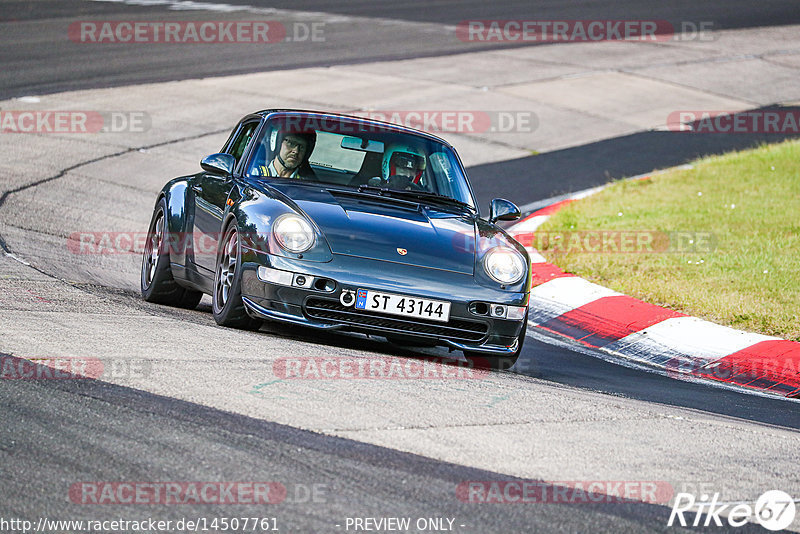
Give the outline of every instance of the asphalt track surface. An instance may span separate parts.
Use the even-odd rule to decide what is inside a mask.
[[[682,23],[698,24],[709,21],[715,30],[785,25],[800,22],[800,11],[793,0],[754,2],[748,0],[696,2],[689,0],[662,2],[657,0],[616,2],[484,1],[410,2],[362,1],[352,2],[233,0],[225,4],[252,6],[254,10],[236,12],[214,11],[184,11],[167,9],[181,0],[160,0],[153,2],[130,0],[131,6],[118,1],[49,0],[23,1],[11,0],[0,3],[0,99],[69,90],[244,73],[267,70],[431,56],[518,45],[461,41],[440,29],[440,25],[456,26],[462,21],[476,19],[599,20],[666,20],[678,29]],[[243,20],[276,20],[288,26],[324,22],[324,42],[299,41],[262,45],[173,46],[168,44],[148,44],[146,51],[122,44],[100,46],[68,40],[69,24],[80,21],[179,20]],[[361,17],[385,19],[379,25]]]
[[[519,506],[512,510],[505,504],[476,505],[453,499],[454,488],[464,481],[522,481],[517,478],[433,460],[385,448],[332,437],[99,382],[7,381],[2,387],[4,431],[0,448],[5,459],[0,468],[4,482],[3,517],[65,516],[76,519],[131,517],[125,506],[90,507],[85,513],[63,501],[76,474],[84,481],[107,480],[151,480],[157,471],[161,480],[207,480],[222,473],[225,480],[278,482],[286,486],[286,501],[268,507],[251,505],[229,506],[219,505],[149,506],[138,515],[176,521],[183,517],[277,517],[280,532],[328,532],[345,531],[333,525],[344,525],[347,517],[457,517],[456,532],[524,532],[561,530],[633,532],[656,531],[668,520],[669,510],[662,506],[637,503]]]
[[[507,506],[466,504],[452,498],[454,486],[466,480],[516,480],[506,475],[445,462],[353,440],[321,434],[100,381],[4,381],[0,381],[0,496],[0,517],[31,517],[108,518],[131,515],[128,507],[82,510],[64,499],[70,484],[77,480],[266,480],[283,482],[290,489],[323,483],[327,495],[316,503],[292,498],[268,511],[280,518],[281,531],[336,532],[332,525],[354,516],[457,517],[466,532],[634,532],[664,531],[669,507],[648,504]],[[463,50],[463,43],[437,42],[436,33],[417,24],[454,24],[469,18],[640,18],[680,21],[714,20],[724,28],[778,25],[800,21],[795,2],[716,2],[707,4],[646,2],[562,5],[525,2],[408,4],[388,6],[371,2],[338,3],[334,9],[320,2],[269,3],[272,7],[302,11],[326,11],[354,17],[382,17],[411,23],[389,37],[378,29],[343,23],[340,42],[331,37],[325,49],[296,46],[273,52],[214,49],[212,53],[153,47],[151,56],[121,48],[101,52],[57,40],[71,20],[135,16],[141,20],[186,17],[163,8],[69,1],[3,2],[0,59],[0,98],[69,90],[334,63],[445,54]],[[529,337],[521,361],[521,375],[508,375],[525,388],[529,379],[751,422],[769,428],[800,429],[800,412],[787,402],[673,379],[608,362],[568,344],[557,345]],[[588,155],[608,154],[620,176],[684,161],[696,155],[753,145],[763,137],[695,136],[676,148],[661,132],[648,132],[537,156],[542,185],[521,201],[534,201],[568,190],[578,190],[608,180],[608,175],[590,175],[580,162]],[[230,507],[184,505],[179,508],[153,506],[137,513],[162,519],[232,515]],[[480,196],[495,194],[486,184],[497,172],[511,177],[530,164],[524,159],[470,169]],[[289,339],[391,353],[384,344],[346,337],[322,340],[303,330],[290,332]],[[140,306],[134,293],[103,287],[90,290],[128,306]],[[210,323],[208,308],[185,314],[188,321]],[[234,511],[241,516],[264,515],[264,510],[241,506]],[[741,528],[736,532],[764,531],[754,526]]]

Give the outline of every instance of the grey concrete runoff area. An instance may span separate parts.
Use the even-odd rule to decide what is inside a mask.
[[[3,519],[125,519],[240,516],[275,517],[282,532],[353,532],[347,518],[452,518],[454,532],[563,532],[764,531],[755,522],[738,528],[667,527],[672,501],[574,504],[464,502],[457,489],[469,481],[538,482],[550,488],[593,482],[646,482],[695,495],[719,493],[720,502],[753,504],[767,490],[781,490],[800,500],[800,415],[797,403],[689,383],[605,362],[571,344],[530,336],[516,370],[451,379],[438,363],[435,378],[415,380],[304,380],[283,378],[277,370],[288,358],[310,358],[426,365],[424,358],[446,354],[439,349],[406,350],[366,336],[323,334],[273,324],[250,333],[215,326],[208,297],[193,311],[151,305],[138,298],[140,249],[132,239],[107,255],[79,248],[74,237],[85,231],[132,237],[146,233],[157,190],[170,178],[198,171],[201,156],[217,151],[238,119],[250,111],[272,107],[343,111],[454,110],[533,117],[536,127],[507,131],[441,132],[459,151],[484,199],[497,187],[520,205],[583,186],[581,175],[556,177],[573,156],[592,158],[578,165],[602,177],[617,140],[656,133],[617,160],[688,143],[692,133],[668,131],[667,118],[677,110],[743,110],[796,105],[800,99],[800,25],[721,28],[710,39],[650,43],[600,42],[446,51],[446,55],[307,67],[51,93],[46,88],[0,101],[0,110],[82,110],[139,122],[114,132],[0,134],[0,358],[9,366],[69,359],[99,361],[104,371],[94,380],[0,380],[0,531]],[[77,503],[72,486],[93,481],[265,481],[280,481],[288,491],[283,503],[268,505],[102,505]],[[491,173],[515,160],[512,188]],[[538,158],[549,161],[551,184],[535,178]],[[730,145],[720,136],[708,144],[716,152]],[[756,136],[729,142],[736,146],[760,142]],[[439,20],[405,22],[435,28]],[[800,518],[787,528],[800,532]]]

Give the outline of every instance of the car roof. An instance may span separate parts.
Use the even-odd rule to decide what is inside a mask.
[[[345,121],[379,126],[388,130],[423,137],[440,143],[450,148],[456,150],[448,141],[424,131],[419,130],[383,121],[339,113],[292,109],[265,109],[249,115],[244,119],[254,116],[265,118],[271,115],[297,115],[311,117],[315,117],[337,119]]]

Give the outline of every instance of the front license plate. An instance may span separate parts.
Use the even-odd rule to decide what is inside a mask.
[[[355,308],[363,310],[412,317],[427,319],[444,322],[449,320],[450,303],[445,301],[439,301],[359,289],[357,293]]]

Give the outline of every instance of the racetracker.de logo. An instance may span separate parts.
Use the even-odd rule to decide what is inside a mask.
[[[644,41],[655,42],[672,40],[675,33],[674,27],[670,22],[661,20],[467,20],[459,23],[456,28],[456,35],[459,40],[466,42],[588,42],[611,41]]]
[[[800,357],[791,353],[786,353],[778,357],[760,357],[754,354],[741,359],[733,359],[723,358],[710,362],[703,360],[679,358],[670,359],[663,364],[668,376],[677,377],[689,374],[701,377],[744,385],[757,381],[758,385],[779,384],[786,382],[786,387],[791,391],[796,389],[800,384],[797,380],[792,381],[789,377],[795,377],[800,371]]]
[[[519,480],[521,481],[466,481],[459,484],[456,489],[456,496],[461,502],[480,504],[571,504],[623,503],[638,502],[665,504],[669,502],[673,494],[672,484],[661,481],[546,481]]]
[[[377,120],[434,133],[441,132],[466,133],[532,133],[538,126],[538,116],[531,111],[496,111],[474,110],[368,110],[351,112],[351,115],[371,120]]]
[[[0,133],[70,134],[125,133],[141,133],[150,129],[152,123],[148,113],[141,111],[78,111],[62,110],[56,111],[0,111]]]
[[[772,110],[731,111],[719,110],[684,110],[674,111],[667,116],[667,129],[674,132],[703,133],[750,134],[772,134],[795,135],[800,134],[800,109],[774,109]]]
[[[143,231],[125,232],[97,231],[92,232],[72,232],[67,238],[67,248],[70,253],[77,255],[141,254],[147,245],[156,235]],[[168,252],[172,254],[190,254],[196,256],[208,255],[216,256],[220,239],[222,235],[216,232],[208,234],[197,232],[192,233],[180,232],[174,232],[166,235],[158,245],[158,249],[161,253]],[[266,236],[256,233],[242,233],[241,238],[244,246],[253,250],[267,252],[276,248],[271,236]]]
[[[69,25],[68,34],[70,40],[77,43],[90,44],[151,44],[155,43],[178,44],[267,44],[287,41],[287,29],[282,23],[274,21],[95,21],[77,21]],[[313,37],[309,31],[309,40]]]
[[[476,368],[474,362],[453,361],[440,358],[427,358],[413,359],[384,357],[357,358],[353,357],[282,357],[274,361],[273,372],[276,377],[284,379],[334,380],[339,379],[349,380],[378,379],[398,380],[429,379],[481,379],[487,377],[489,373],[486,369]]]
[[[80,482],[72,484],[68,490],[71,503],[80,504],[145,505],[159,504],[166,505],[201,504],[279,504],[286,499],[288,489],[280,482],[202,482],[192,481],[170,482],[99,482]]]
[[[104,372],[104,366],[102,361],[96,358],[70,358],[72,357],[27,359],[8,356],[0,356],[0,379],[21,380],[49,380],[99,378]]]
[[[512,234],[522,245],[535,248],[536,250],[556,254],[643,254],[666,253],[713,253],[717,246],[717,236],[710,232],[675,231],[671,232],[640,230],[587,230],[585,231],[541,231]]]

